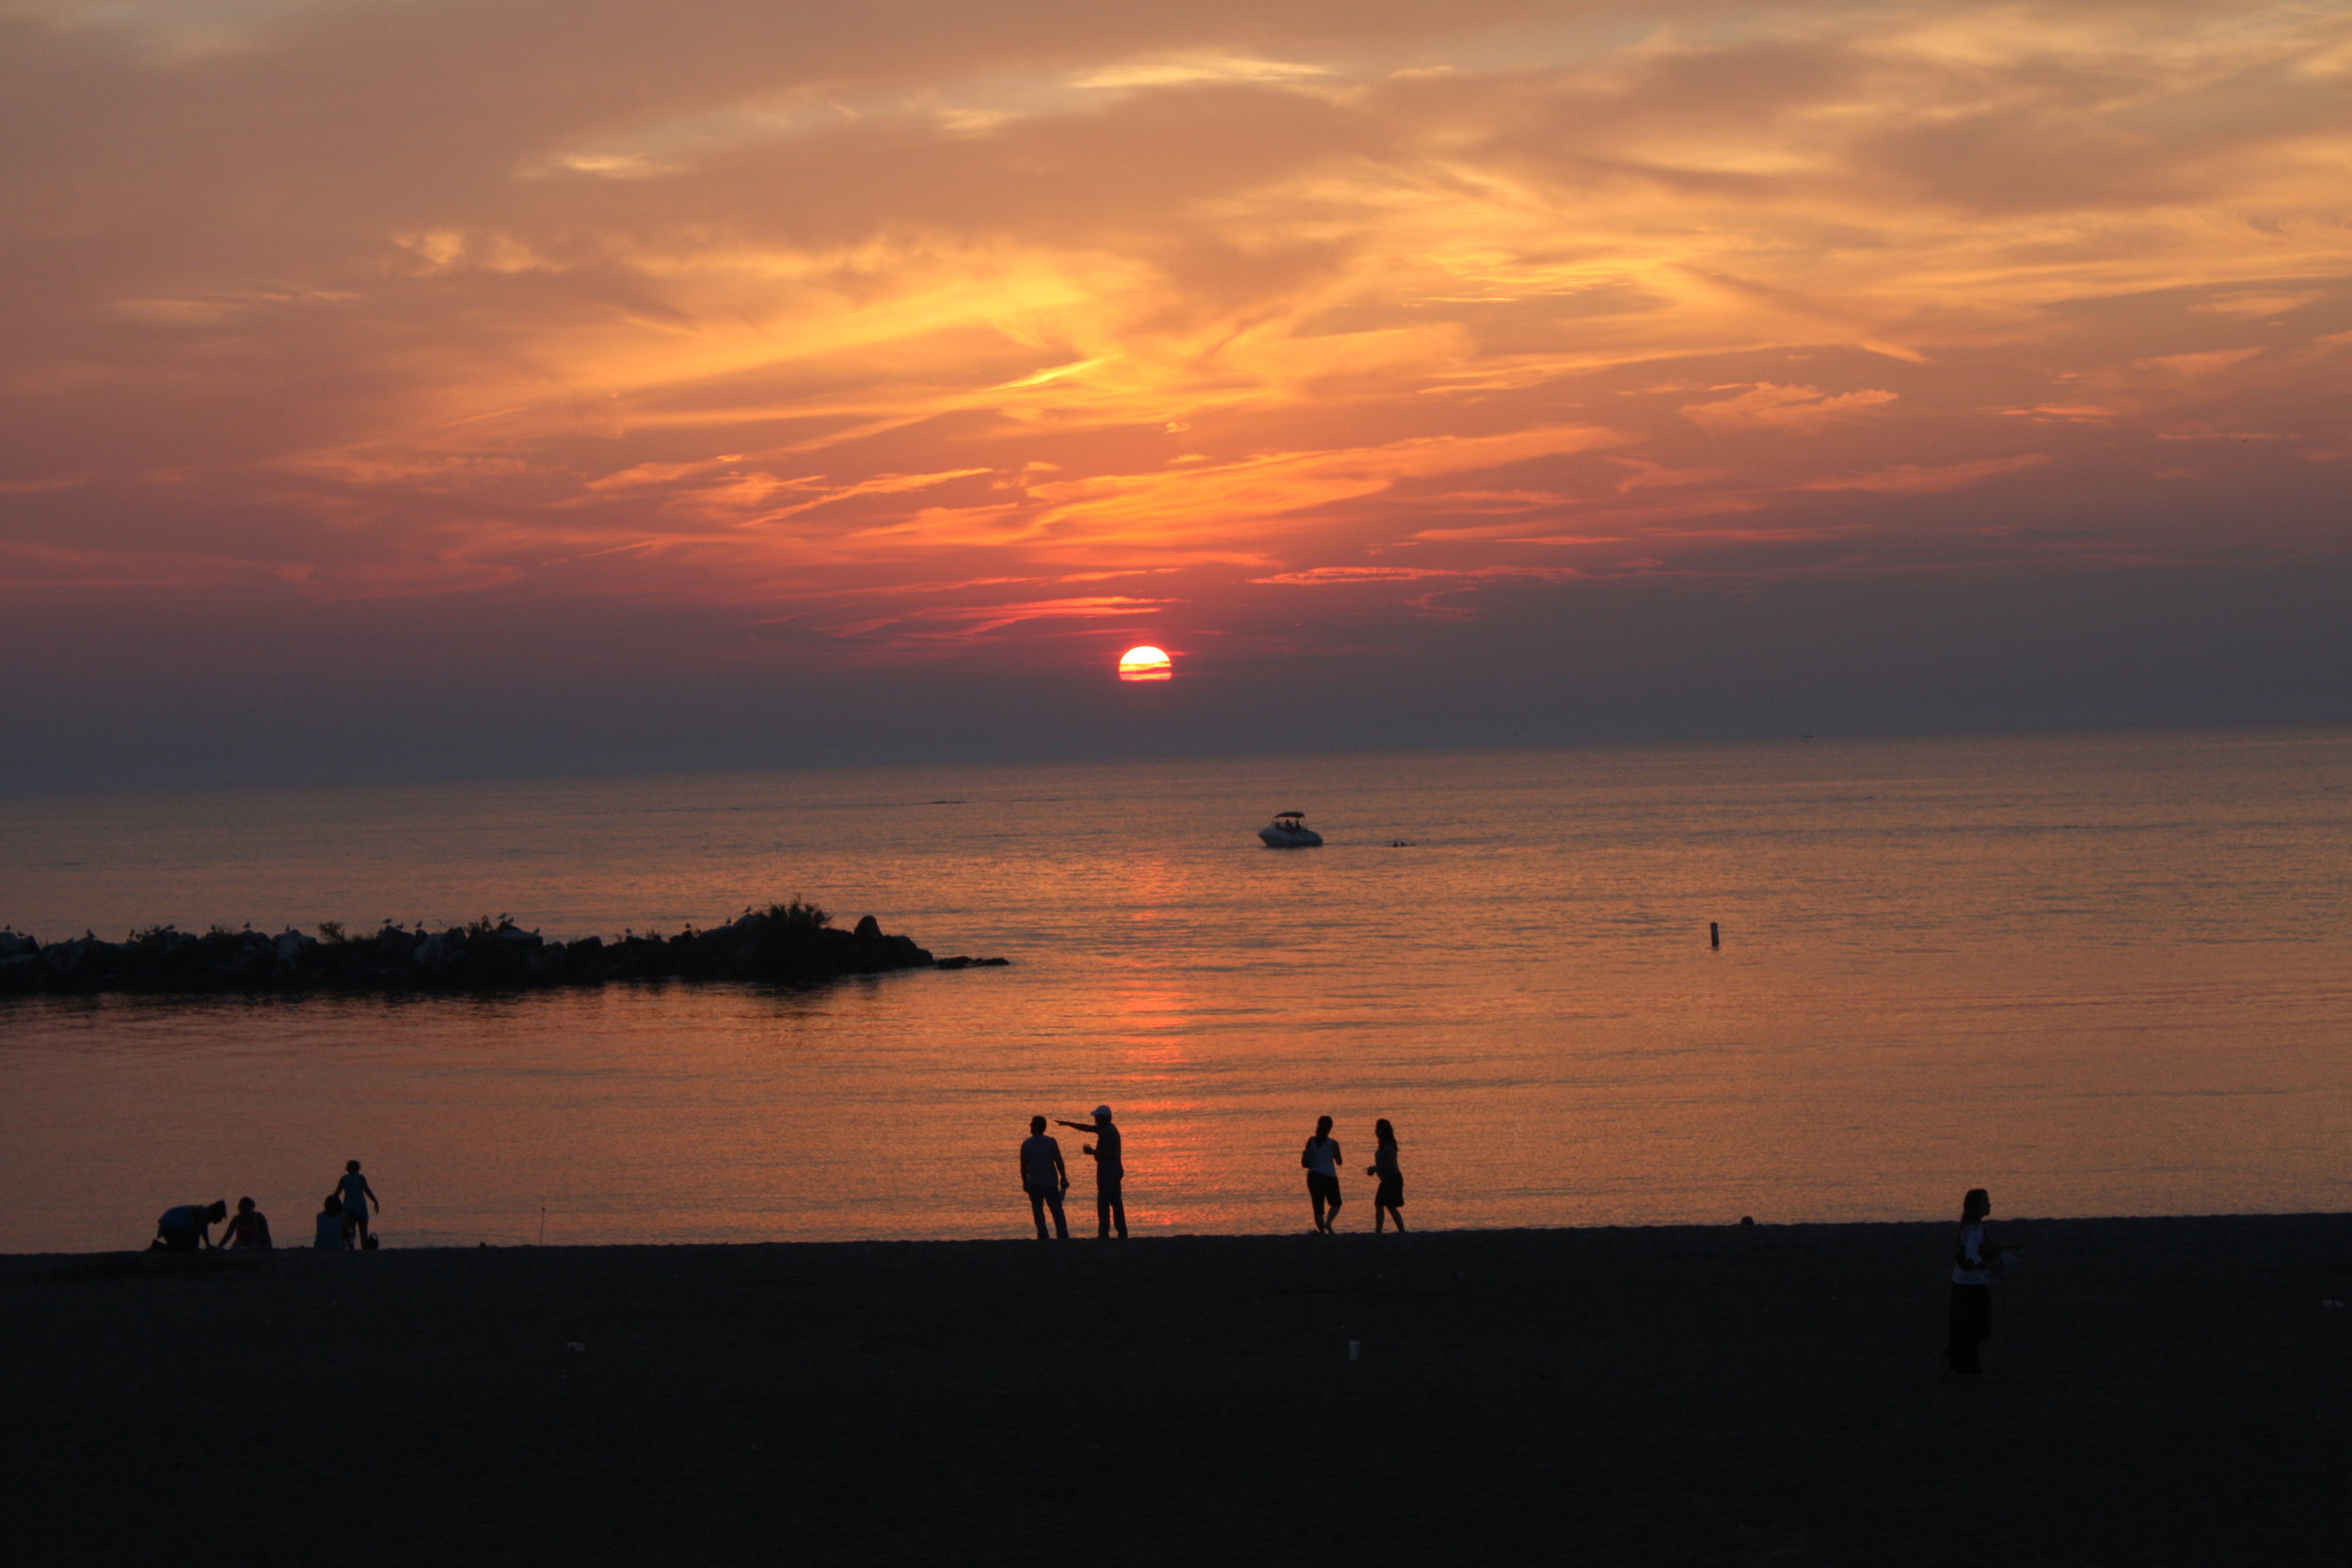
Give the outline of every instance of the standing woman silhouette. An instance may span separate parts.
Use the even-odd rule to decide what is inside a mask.
[[[1979,1347],[1991,1337],[1993,1323],[1992,1281],[2002,1265],[2002,1255],[2011,1249],[1987,1242],[1982,1222],[1992,1211],[1988,1191],[1980,1188],[1967,1191],[1957,1233],[1951,1281],[1948,1338],[1945,1356],[1952,1372],[1981,1376]]]
[[[1374,1164],[1366,1168],[1366,1173],[1376,1178],[1375,1232],[1382,1232],[1384,1218],[1393,1218],[1397,1233],[1403,1234],[1406,1228],[1401,1211],[1404,1196],[1404,1186],[1398,1158],[1397,1139],[1391,1122],[1386,1117],[1375,1121],[1376,1150]]]
[[[1299,1161],[1307,1172],[1307,1183],[1316,1232],[1332,1234],[1333,1225],[1343,1201],[1338,1176],[1341,1148],[1329,1135],[1333,1123],[1332,1117],[1319,1117],[1315,1132],[1305,1144]]]

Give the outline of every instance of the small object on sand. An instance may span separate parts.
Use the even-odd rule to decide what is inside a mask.
[[[1349,1340],[1347,1347],[1347,1358],[1352,1364],[1359,1359],[1360,1344],[1359,1340]]]
[[[567,1351],[584,1354],[584,1343],[578,1341],[571,1341],[566,1344]]]
[[[2344,1305],[2343,1301],[2332,1299],[2323,1299],[2322,1304],[2323,1307],[2331,1308],[2342,1308]]]
[[[1752,1215],[1742,1215],[1738,1223],[1742,1227],[1753,1227],[1756,1223]]]

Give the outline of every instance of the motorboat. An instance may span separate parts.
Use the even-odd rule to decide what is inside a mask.
[[[1272,822],[1260,830],[1258,835],[1267,847],[1321,847],[1324,841],[1320,834],[1305,826],[1302,812],[1285,811],[1276,813]]]

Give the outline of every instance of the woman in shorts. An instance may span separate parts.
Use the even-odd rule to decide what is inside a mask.
[[[1343,1202],[1337,1172],[1341,1157],[1340,1146],[1328,1136],[1334,1122],[1329,1116],[1319,1117],[1315,1133],[1306,1142],[1299,1162],[1307,1172],[1307,1185],[1317,1233],[1333,1233],[1333,1224]]]

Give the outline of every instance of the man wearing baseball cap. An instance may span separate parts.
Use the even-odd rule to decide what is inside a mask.
[[[1094,1134],[1095,1143],[1082,1145],[1082,1151],[1095,1161],[1098,1225],[1098,1239],[1109,1239],[1115,1226],[1120,1240],[1128,1237],[1120,1187],[1123,1177],[1120,1133],[1114,1123],[1112,1108],[1106,1104],[1095,1107],[1091,1125],[1059,1119],[1058,1125]]]

